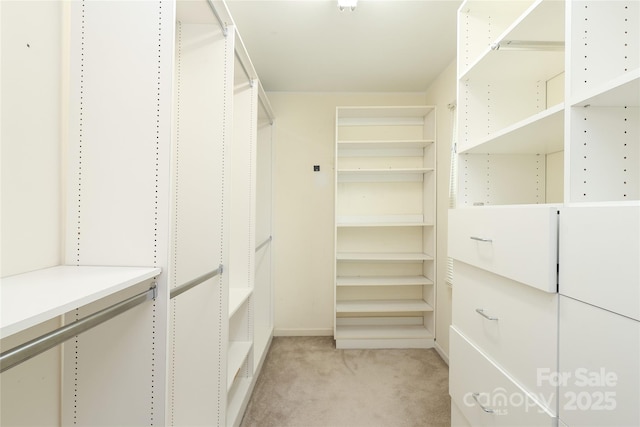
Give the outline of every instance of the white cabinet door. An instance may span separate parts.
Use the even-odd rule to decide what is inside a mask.
[[[456,262],[454,266],[453,323],[462,333],[472,341],[530,392],[548,397],[544,403],[550,413],[556,414],[556,389],[550,383],[539,383],[538,378],[540,372],[553,372],[557,370],[557,312],[558,308],[557,295],[544,292],[463,263]]]
[[[449,211],[449,256],[461,261],[542,290],[555,293],[557,288],[557,208],[548,206],[532,206],[520,207],[504,206],[502,207],[479,207],[454,209]]]
[[[601,206],[599,207],[568,207],[562,209],[560,217],[560,263],[559,292],[564,295],[640,320],[640,206]]]
[[[557,375],[549,377],[549,381],[559,383],[559,416],[568,426],[640,426],[640,322],[560,295],[560,318],[559,371]]]
[[[553,426],[555,419],[552,415],[545,411],[532,396],[514,382],[511,378],[484,355],[454,327],[450,328],[450,394],[452,398],[452,404],[456,406],[472,426],[507,426],[511,427],[522,426]]]

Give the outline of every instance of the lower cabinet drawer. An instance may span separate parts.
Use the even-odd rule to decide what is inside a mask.
[[[466,264],[454,261],[453,314],[453,323],[463,334],[531,393],[544,397],[544,405],[552,414],[556,414],[556,389],[549,381],[540,381],[541,377],[557,371],[558,325],[558,295],[547,293]]]
[[[567,297],[560,296],[560,326],[559,373],[551,379],[559,384],[559,418],[569,426],[602,426],[617,427],[640,426],[640,322]]]
[[[450,383],[449,388],[452,399],[452,405],[456,405],[471,426],[534,426],[538,427],[555,425],[557,420],[554,416],[548,413],[532,396],[519,386],[503,371],[491,361],[475,346],[464,337],[453,325],[450,330]]]

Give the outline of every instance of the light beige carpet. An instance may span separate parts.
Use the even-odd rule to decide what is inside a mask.
[[[306,427],[370,426],[391,427],[416,426],[450,426],[450,399],[448,395],[448,367],[434,350],[336,350],[332,337],[276,337],[273,341],[242,422],[241,427]]]

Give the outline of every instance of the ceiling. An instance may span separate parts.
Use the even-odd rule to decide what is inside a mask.
[[[456,13],[460,0],[360,0],[355,10],[340,11],[335,0],[226,0],[227,4],[265,91],[325,92],[424,92],[429,85],[455,57]]]

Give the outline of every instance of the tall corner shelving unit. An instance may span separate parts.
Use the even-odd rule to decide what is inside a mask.
[[[334,336],[337,348],[430,348],[434,344],[435,218],[435,169],[436,149],[435,108],[427,106],[394,107],[338,107],[336,111],[335,189],[335,317]]]
[[[633,425],[640,423],[637,401],[640,382],[640,274],[636,266],[640,251],[640,142],[639,133],[640,1],[563,1],[543,0],[510,2],[466,0],[458,11],[458,208],[449,211],[449,255],[454,259],[453,310],[450,355],[450,393],[452,397],[452,423],[459,425],[485,425],[500,413],[502,421],[512,425]],[[617,383],[594,391],[581,386],[574,375],[585,369],[590,374],[617,373]],[[509,402],[496,400],[505,389],[508,395],[536,396],[527,411]],[[569,376],[570,380],[560,384],[538,379],[540,369]],[[599,394],[616,397],[601,408],[593,400]],[[583,399],[578,407],[570,401],[572,397]]]

